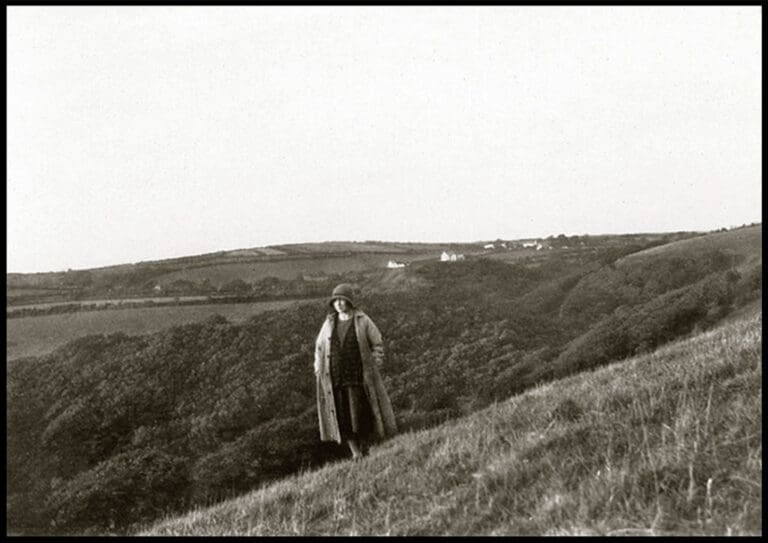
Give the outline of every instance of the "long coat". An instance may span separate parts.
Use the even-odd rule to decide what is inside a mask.
[[[362,366],[364,391],[373,415],[376,434],[381,438],[394,435],[397,431],[394,413],[379,370],[384,360],[384,351],[382,335],[372,320],[362,310],[352,309],[352,315],[355,325],[357,340],[360,349]],[[317,407],[321,440],[342,442],[337,418],[330,372],[331,338],[335,322],[334,315],[330,313],[324,322],[316,340],[314,363],[317,394]]]

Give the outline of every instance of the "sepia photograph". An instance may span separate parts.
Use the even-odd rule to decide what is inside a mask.
[[[762,6],[170,6],[6,5],[6,536],[184,537],[221,536],[762,536]]]

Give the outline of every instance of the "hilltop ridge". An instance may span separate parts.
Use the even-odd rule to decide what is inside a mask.
[[[6,296],[8,305],[73,302],[82,300],[127,299],[163,295],[203,296],[218,292],[242,289],[261,281],[315,280],[352,272],[360,273],[385,268],[390,259],[406,264],[438,259],[443,251],[513,260],[528,257],[537,252],[519,240],[497,240],[489,244],[482,242],[465,243],[461,242],[431,243],[370,241],[360,242],[340,241],[276,245],[220,251],[211,253],[87,269],[34,273],[6,273]],[[633,234],[566,237],[562,235],[542,238],[537,247],[592,251],[630,243],[657,244],[697,235],[694,231],[660,234]],[[568,243],[574,243],[576,247],[568,248]]]
[[[616,262],[617,267],[630,266],[644,260],[658,260],[669,255],[683,256],[717,250],[722,250],[727,254],[741,259],[741,267],[762,261],[762,224],[759,224],[721,232],[716,232],[692,237],[653,247],[625,256]]]

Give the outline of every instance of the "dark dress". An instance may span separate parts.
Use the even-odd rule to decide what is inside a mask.
[[[334,401],[341,435],[342,439],[355,438],[368,438],[374,431],[373,416],[363,388],[363,378],[361,354],[357,340],[354,317],[346,321],[341,321],[336,314],[331,340],[330,370],[333,387]]]

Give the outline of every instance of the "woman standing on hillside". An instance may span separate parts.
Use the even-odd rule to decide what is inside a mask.
[[[334,310],[327,315],[316,341],[314,368],[316,379],[318,419],[321,440],[348,444],[354,460],[360,460],[366,454],[369,440],[375,436],[382,438],[396,433],[395,417],[379,371],[384,359],[383,341],[379,330],[370,317],[354,306],[352,285],[340,284],[333,291],[329,303]]]

